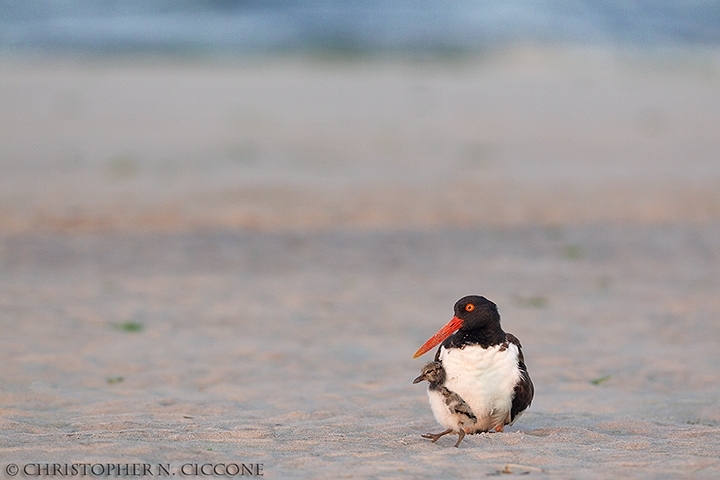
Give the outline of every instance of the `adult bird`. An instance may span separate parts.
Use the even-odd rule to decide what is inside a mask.
[[[457,301],[454,307],[454,317],[415,352],[414,359],[440,344],[434,359],[441,364],[446,376],[443,386],[463,399],[477,419],[474,424],[463,427],[466,434],[492,431],[502,432],[506,425],[512,425],[530,405],[534,394],[534,387],[527,370],[520,342],[514,335],[504,332],[500,324],[500,317],[496,304],[484,297],[472,295],[464,297]],[[440,403],[430,398],[431,407],[437,420],[443,416]]]

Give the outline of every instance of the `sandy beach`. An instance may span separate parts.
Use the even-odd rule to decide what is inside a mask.
[[[2,58],[0,67],[0,478],[12,478],[8,466],[40,463],[141,464],[168,465],[176,477],[189,476],[184,464],[260,464],[265,478],[472,478],[489,475],[526,474],[534,478],[716,478],[720,473],[720,135],[720,57],[717,52],[649,59],[632,53],[516,49],[475,57],[417,59],[290,57],[172,61],[149,58],[122,61]],[[530,409],[506,433],[468,436],[457,450],[449,437],[433,444],[419,436],[437,430],[423,386],[411,383],[428,357],[412,360],[412,352],[451,317],[454,301],[467,294],[482,294],[498,303],[505,330],[520,338],[537,393]]]

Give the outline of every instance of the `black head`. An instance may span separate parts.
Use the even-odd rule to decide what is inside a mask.
[[[465,296],[454,305],[454,317],[443,327],[438,331],[415,352],[414,358],[419,357],[442,342],[446,348],[451,346],[460,347],[470,344],[478,344],[484,347],[495,345],[505,342],[506,336],[500,325],[500,317],[496,305],[483,296]]]
[[[462,321],[461,331],[469,331],[479,329],[483,329],[500,325],[500,316],[496,304],[482,296],[473,295],[464,297],[457,301],[454,307],[454,315]]]

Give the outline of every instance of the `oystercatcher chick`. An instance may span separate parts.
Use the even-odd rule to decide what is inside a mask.
[[[491,431],[502,432],[506,425],[512,425],[530,405],[534,394],[534,387],[527,370],[520,343],[516,337],[503,331],[500,324],[500,316],[496,304],[481,296],[465,296],[454,305],[454,317],[424,344],[413,356],[417,358],[441,343],[434,360],[441,364],[446,377],[442,386],[459,396],[469,407],[477,421],[464,428],[465,433],[471,434]],[[428,390],[432,410],[437,420],[447,416],[445,404],[433,399],[433,392]]]
[[[465,401],[458,395],[445,387],[446,373],[441,363],[437,361],[425,363],[420,374],[413,382],[414,384],[424,381],[428,381],[428,395],[433,412],[438,423],[447,428],[444,432],[435,434],[427,433],[421,437],[431,439],[434,444],[442,436],[454,432],[458,434],[458,439],[454,446],[458,447],[466,433],[465,429],[475,424],[478,420]]]

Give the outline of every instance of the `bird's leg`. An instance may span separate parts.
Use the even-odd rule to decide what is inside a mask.
[[[460,428],[458,434],[458,439],[454,446],[457,448],[463,439],[465,435],[465,430],[462,428]]]
[[[451,429],[447,429],[447,430],[440,433],[435,434],[429,433],[421,435],[421,437],[429,439],[434,443],[440,438],[445,435],[453,432],[453,430]]]

